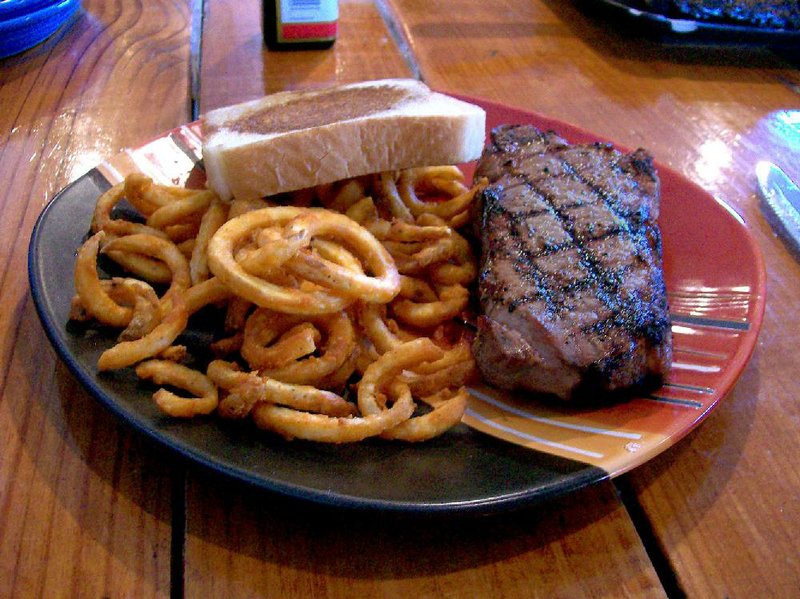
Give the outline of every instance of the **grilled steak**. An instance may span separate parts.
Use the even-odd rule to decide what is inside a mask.
[[[476,177],[486,176],[490,182],[478,204],[482,250],[479,292],[481,307],[474,352],[485,381],[499,388],[528,390],[569,399],[589,398],[660,382],[671,365],[671,335],[662,265],[661,237],[656,221],[659,208],[659,183],[650,156],[642,149],[625,156],[607,144],[570,145],[552,132],[544,133],[531,126],[505,126],[495,128],[476,170]]]

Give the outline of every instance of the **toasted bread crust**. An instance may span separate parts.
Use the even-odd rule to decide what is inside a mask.
[[[255,101],[213,111],[203,117],[204,156],[209,185],[223,198],[252,199],[376,172],[430,165],[463,163],[477,158],[484,146],[485,114],[481,108],[432,91],[419,81],[402,79],[360,83],[304,92],[284,92]]]

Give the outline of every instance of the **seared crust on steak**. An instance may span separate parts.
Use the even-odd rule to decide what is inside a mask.
[[[480,194],[478,223],[482,249],[479,293],[482,310],[473,351],[485,381],[503,389],[521,389],[571,399],[589,397],[660,383],[671,366],[671,333],[662,267],[661,237],[656,221],[659,209],[659,182],[650,156],[642,149],[625,156],[607,144],[570,145],[552,132],[542,132],[531,126],[501,126],[494,130],[476,170],[476,178],[486,176],[491,184]]]

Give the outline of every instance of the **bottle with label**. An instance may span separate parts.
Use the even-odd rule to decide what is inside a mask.
[[[338,0],[263,0],[263,32],[266,45],[271,50],[313,49],[330,48],[336,39],[338,19]]]

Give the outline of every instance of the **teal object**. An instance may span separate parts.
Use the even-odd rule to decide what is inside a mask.
[[[80,0],[0,0],[0,58],[20,53],[37,45],[52,35],[71,17],[75,14],[80,7]]]
[[[0,22],[6,21],[15,18],[24,16],[42,9],[59,3],[62,0],[0,0]]]

